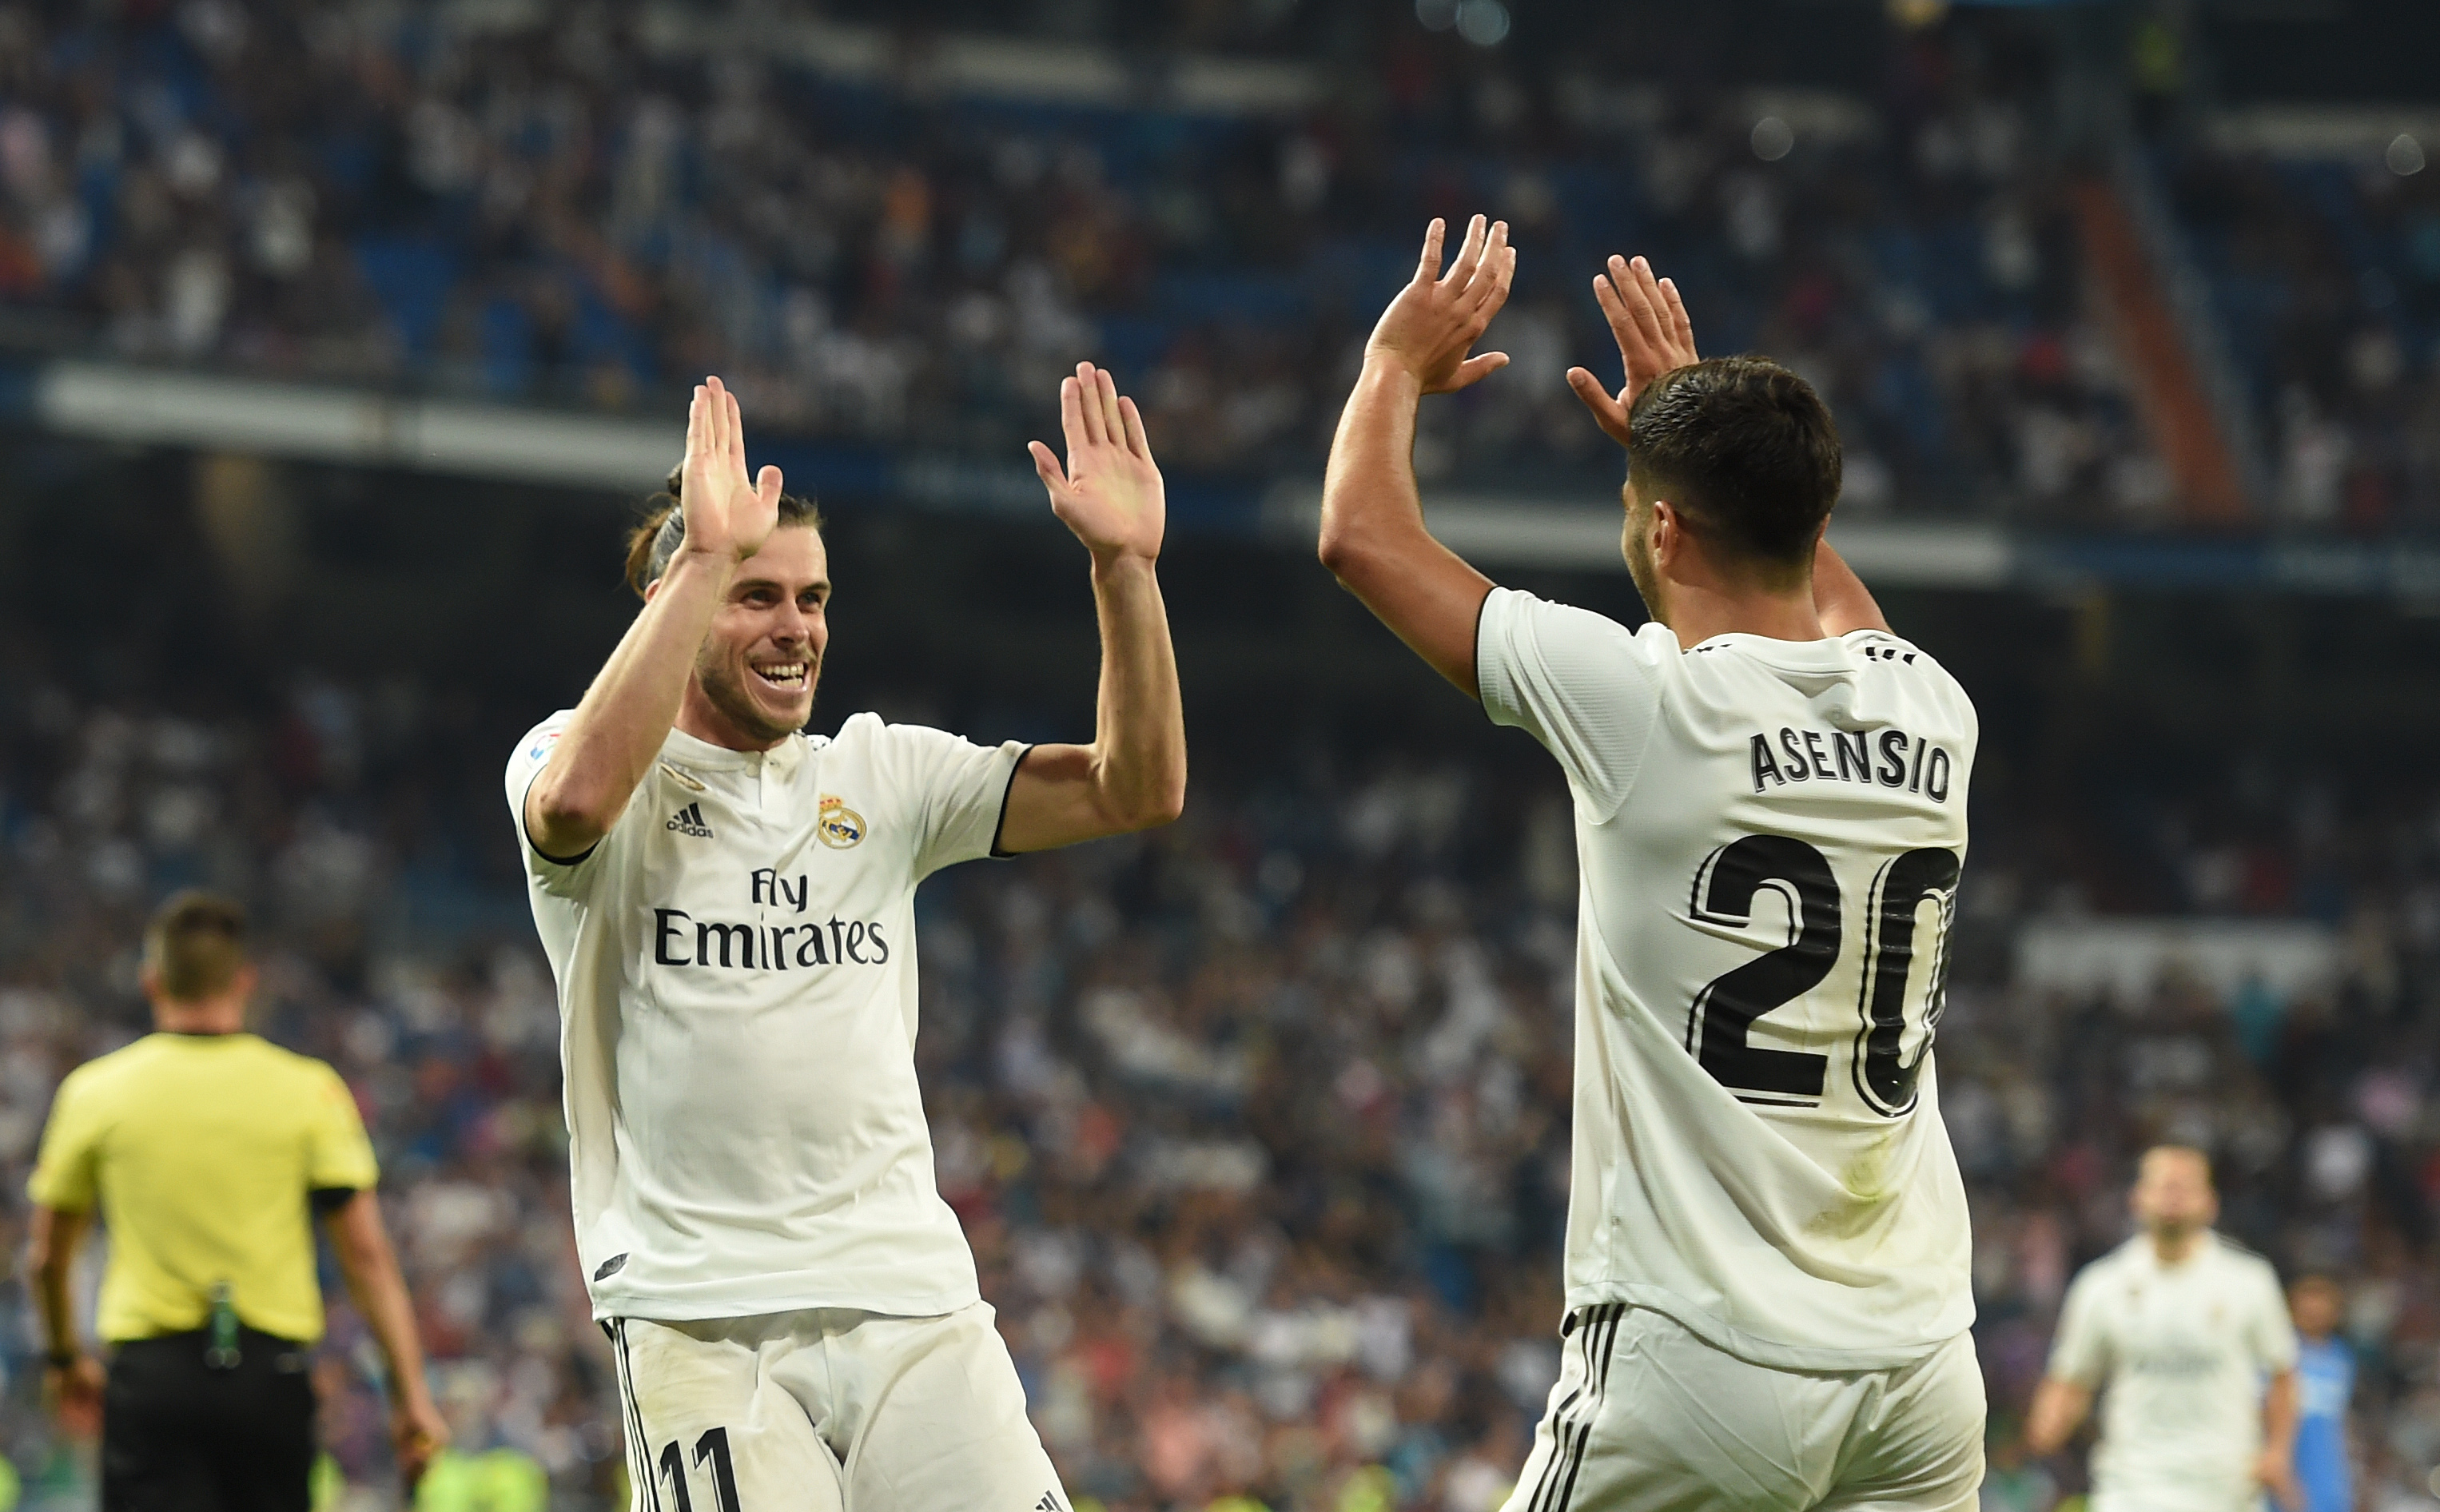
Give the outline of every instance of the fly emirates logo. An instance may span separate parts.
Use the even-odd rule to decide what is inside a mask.
[[[766,922],[736,923],[699,919],[675,908],[655,908],[654,961],[658,965],[739,970],[793,970],[835,965],[884,965],[889,961],[889,946],[878,921],[809,919],[794,925],[776,925]],[[810,891],[808,877],[782,878],[769,868],[750,873],[751,902],[758,906],[791,907],[800,916],[805,911]]]

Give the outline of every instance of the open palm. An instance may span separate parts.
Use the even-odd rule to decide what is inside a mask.
[[[696,388],[691,408],[681,487],[681,506],[685,522],[685,549],[739,561],[756,552],[776,527],[783,477],[778,468],[765,465],[758,478],[749,478],[739,405],[733,393],[714,375]]]
[[[1162,477],[1152,457],[1140,412],[1132,399],[1119,395],[1110,373],[1081,362],[1075,375],[1061,381],[1061,407],[1067,452],[1066,464],[1040,441],[1029,446],[1056,514],[1096,556],[1129,554],[1154,560],[1159,554],[1165,525],[1165,496]]]
[[[1699,362],[1687,311],[1673,280],[1656,279],[1646,259],[1612,256],[1606,272],[1594,278],[1594,293],[1621,351],[1624,382],[1614,397],[1591,372],[1580,367],[1569,369],[1567,380],[1606,433],[1622,445],[1629,444],[1629,417],[1636,399],[1651,382],[1666,372]]]

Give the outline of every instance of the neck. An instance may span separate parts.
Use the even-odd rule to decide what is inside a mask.
[[[1667,612],[1661,617],[1687,650],[1720,634],[1740,633],[1786,641],[1811,641],[1826,639],[1808,582],[1785,590],[1730,587],[1712,582],[1673,581],[1668,585]]]
[[[242,1033],[244,1027],[244,1000],[233,996],[190,1002],[155,999],[152,1003],[154,1023],[159,1032],[188,1035],[228,1035]]]
[[[2163,1265],[2173,1266],[2181,1263],[2193,1254],[2204,1231],[2199,1228],[2174,1230],[2154,1229],[2149,1236],[2157,1258]]]
[[[699,682],[691,678],[682,697],[674,727],[677,730],[708,744],[733,750],[750,752],[766,751],[777,747],[788,738],[785,734],[768,738],[747,729],[719,709],[704,693]]]

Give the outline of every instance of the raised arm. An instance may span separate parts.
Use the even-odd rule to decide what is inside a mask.
[[[1629,444],[1631,413],[1635,398],[1655,377],[1699,360],[1687,309],[1673,279],[1656,278],[1646,259],[1612,256],[1606,274],[1594,278],[1594,293],[1621,351],[1624,386],[1613,396],[1587,369],[1570,369],[1568,381],[1603,430],[1623,446]],[[1858,629],[1890,629],[1875,600],[1841,556],[1824,539],[1817,547],[1813,575],[1815,608],[1826,634],[1835,637]]]
[[[1432,221],[1414,279],[1391,300],[1367,344],[1364,366],[1337,427],[1326,472],[1318,550],[1322,565],[1432,668],[1470,696],[1480,697],[1475,662],[1475,630],[1492,582],[1430,535],[1424,521],[1412,462],[1416,411],[1421,396],[1462,389],[1507,364],[1504,352],[1467,354],[1503,303],[1513,281],[1516,257],[1503,222],[1489,225],[1478,215],[1445,275],[1441,270],[1445,225]]]
[[[614,824],[656,758],[673,726],[691,667],[738,563],[755,552],[775,527],[782,480],[779,469],[765,466],[757,481],[747,478],[742,421],[735,398],[715,376],[695,388],[691,409],[681,495],[686,534],[682,546],[583,700],[524,801],[524,822],[534,848],[555,860],[573,860],[590,852]]]
[[[1030,448],[1056,514],[1088,549],[1103,654],[1094,740],[1090,746],[1043,745],[1028,752],[1011,783],[997,847],[1009,853],[1049,849],[1167,823],[1182,810],[1187,772],[1181,697],[1170,632],[1155,569],[1165,528],[1165,494],[1139,412],[1132,399],[1121,397],[1108,372],[1082,364],[1060,387],[1067,463],[1039,441]]]
[[[394,1451],[400,1467],[410,1486],[449,1438],[449,1429],[429,1394],[412,1306],[384,1224],[375,1191],[361,1188],[327,1215],[323,1223],[352,1302],[373,1336],[386,1362]]]
[[[1826,634],[1835,638],[1858,629],[1890,630],[1889,623],[1868,588],[1825,538],[1817,545],[1812,576],[1816,610]]]

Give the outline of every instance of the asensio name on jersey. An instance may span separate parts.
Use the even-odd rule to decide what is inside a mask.
[[[980,747],[942,731],[857,714],[832,738],[793,735],[766,752],[729,750],[673,729],[623,814],[588,855],[556,862],[523,840],[533,915],[560,991],[575,1232],[597,1318],[733,1319],[827,1306],[912,1318],[950,1313],[978,1300],[976,1268],[955,1215],[940,1197],[913,1055],[918,1006],[913,890],[933,870],[989,855],[1022,746]],[[529,733],[508,765],[506,796],[516,814],[571,714],[562,711]]]
[[[1770,1367],[1843,1370],[1893,1367],[1921,1357],[1971,1325],[1969,1221],[1962,1181],[1940,1117],[1931,1047],[1942,1005],[1947,939],[1966,843],[1966,798],[1978,730],[1971,701],[1947,672],[1910,642],[1878,629],[1806,643],[1724,633],[1685,651],[1661,623],[1634,632],[1599,615],[1498,588],[1484,603],[1476,638],[1480,696],[1493,720],[1529,730],[1560,760],[1572,792],[1581,873],[1572,1183],[1565,1264],[1567,1306],[1631,1303],[1667,1314],[1714,1346]]]

